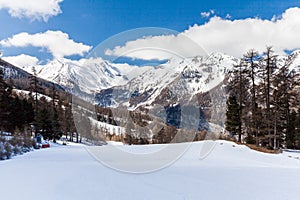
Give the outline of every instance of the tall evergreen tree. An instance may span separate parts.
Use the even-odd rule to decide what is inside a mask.
[[[258,63],[259,59],[259,55],[257,51],[251,49],[243,56],[242,60],[245,64],[246,68],[247,79],[248,77],[250,82],[249,87],[251,95],[251,101],[249,102],[251,109],[251,117],[250,126],[251,134],[255,136],[256,140],[256,144],[257,146],[259,141],[258,138],[258,117],[259,113],[257,113],[258,106],[257,99],[257,86],[256,81],[257,83],[258,76],[259,70],[258,72],[259,67]]]
[[[0,131],[12,131],[11,129],[10,122],[11,124],[10,118],[11,114],[11,110],[9,110],[10,101],[11,89],[6,83],[4,79],[4,70],[1,66],[0,68]]]
[[[231,96],[235,96],[238,104],[239,106],[238,111],[239,109],[239,116],[241,117],[241,121],[240,126],[238,130],[239,131],[238,136],[239,142],[241,142],[241,137],[243,133],[242,127],[244,122],[246,125],[246,121],[245,117],[246,113],[244,109],[245,109],[247,102],[249,98],[249,89],[248,91],[249,85],[249,81],[247,77],[247,65],[243,61],[236,65],[235,65],[233,70],[231,73],[231,80],[228,85],[229,95]]]
[[[299,82],[299,75],[294,70],[290,70],[290,66],[293,62],[295,58],[295,55],[291,55],[286,59],[284,64],[279,70],[274,79],[273,83],[277,91],[273,93],[273,97],[275,100],[275,109],[274,111],[276,123],[274,127],[275,127],[276,131],[274,133],[274,146],[275,148],[277,143],[276,138],[277,131],[279,131],[286,141],[286,145],[289,147],[294,148],[295,144],[294,145],[295,135],[295,125],[297,117],[295,110],[297,106],[298,102],[298,96],[299,90],[298,92]]]
[[[76,118],[75,119],[81,121],[82,119],[82,115],[81,117],[79,109],[74,109],[74,113],[73,113],[72,104],[72,98],[69,94],[64,100],[63,105],[64,110],[60,110],[64,112],[62,114],[63,118],[61,122],[61,126],[63,131],[66,135],[70,134],[70,140],[74,140],[73,139],[71,136],[75,131],[76,133],[76,126],[75,128],[74,118],[73,114],[74,114]],[[80,132],[79,129],[78,132]]]
[[[40,111],[37,113],[35,118],[37,131],[42,133],[41,134],[45,137],[43,138],[51,139],[51,135],[53,134],[50,134],[52,129],[52,123],[50,117],[50,112],[49,108],[51,108],[45,97],[44,96],[39,99],[38,110]]]
[[[39,100],[38,95],[40,91],[41,93],[41,89],[39,85],[39,82],[36,75],[36,70],[34,66],[32,68],[33,73],[34,74],[30,75],[29,82],[30,80],[29,91],[29,102],[33,105],[34,111],[34,121],[33,123],[36,130],[35,129],[35,134],[37,134],[38,130],[38,124],[40,124],[40,122],[38,122],[39,116]]]
[[[51,133],[53,138],[56,138],[56,134],[58,133],[60,127],[59,120],[58,108],[59,96],[57,92],[56,88],[54,84],[52,84],[50,89],[51,101],[51,105],[50,116],[49,116],[51,120],[51,129],[52,127]]]
[[[273,146],[272,137],[271,132],[272,134],[272,130],[271,123],[272,125],[271,114],[271,109],[272,101],[271,103],[272,89],[272,81],[274,77],[274,73],[277,68],[277,55],[275,55],[273,50],[272,47],[267,47],[266,51],[264,52],[262,57],[260,61],[260,65],[259,67],[263,70],[262,73],[262,78],[264,85],[264,94],[263,94],[265,102],[266,110],[266,118],[265,116],[267,126],[268,144],[271,148]]]
[[[35,113],[39,112],[38,111],[38,95],[39,85],[38,80],[36,74],[36,70],[34,66],[32,68],[33,73],[34,74],[30,75],[29,82],[30,80],[29,92],[29,96],[30,100],[34,106]]]
[[[286,147],[292,149],[294,149],[296,146],[296,129],[297,117],[297,113],[294,111],[292,111],[289,115],[289,120],[287,126],[286,143]]]
[[[296,132],[295,135],[295,148],[300,149],[300,108],[298,108],[297,117],[296,116],[295,127]]]
[[[230,96],[227,101],[227,105],[226,120],[225,124],[226,126],[226,130],[230,132],[233,135],[238,135],[238,140],[241,141],[241,137],[242,133],[241,127],[242,121],[241,123],[240,109],[240,105],[238,104],[236,96]]]

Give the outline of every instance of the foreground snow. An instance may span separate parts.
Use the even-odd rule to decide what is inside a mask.
[[[244,146],[240,146],[230,142],[217,141],[214,150],[204,159],[199,158],[200,153],[203,142],[194,143],[183,156],[172,165],[156,172],[145,174],[130,174],[118,172],[104,166],[98,162],[88,153],[83,145],[72,144],[65,146],[52,144],[51,148],[32,152],[14,158],[10,160],[0,162],[0,199],[19,200],[33,200],[37,199],[52,200],[105,199],[126,199],[130,200],[135,199],[242,199],[299,199],[300,177],[300,166],[299,153],[289,152],[278,155],[265,154],[253,151]],[[152,150],[162,145],[152,145],[139,147],[118,145],[118,148],[133,151],[140,148]]]

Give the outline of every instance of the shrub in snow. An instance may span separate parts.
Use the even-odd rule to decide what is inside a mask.
[[[31,151],[36,145],[36,144],[35,140],[30,138],[31,137],[13,136],[11,138],[1,137],[0,135],[0,160],[3,160],[11,158],[12,156],[22,154]]]
[[[17,145],[18,146],[13,146],[13,154],[15,155],[22,154],[22,147]]]
[[[0,159],[3,160],[11,158],[13,151],[13,146],[9,143],[6,141],[5,142],[1,141],[0,142]]]
[[[13,151],[13,146],[8,142],[7,141],[4,145],[4,146],[6,153],[5,152],[6,159],[7,159],[11,158]]]
[[[23,146],[24,145],[23,138],[16,136],[18,137],[14,137],[10,140],[9,141],[11,145],[16,146]]]
[[[16,155],[21,154],[22,152],[22,148],[21,148],[23,144],[23,143],[20,138],[16,137],[13,137],[10,141],[9,139],[9,143],[13,146],[13,154]]]
[[[5,152],[4,142],[3,144],[1,140],[0,142],[0,160],[4,160],[5,159],[5,155],[6,151]]]
[[[37,145],[36,140],[29,137],[25,137],[24,139],[24,143],[23,147],[29,150],[31,150],[31,149],[36,147]]]

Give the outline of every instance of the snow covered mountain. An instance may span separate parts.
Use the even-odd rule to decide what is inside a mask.
[[[134,77],[140,74],[149,69],[149,67],[144,67],[130,66],[126,64],[112,64],[100,58],[95,59],[91,58],[89,59],[82,59],[78,61],[71,60],[67,59],[54,60],[50,62],[45,65],[41,65],[35,66],[36,75],[42,78],[56,83],[68,88],[77,88],[81,91],[85,93],[92,94],[101,90],[109,88],[117,85],[121,85],[125,84],[129,81]],[[30,73],[33,73],[33,66],[23,66],[22,69]]]
[[[233,57],[219,53],[214,53],[208,56],[199,56],[191,58],[181,59],[172,59],[166,63],[153,68],[136,77],[123,86],[119,86],[104,90],[96,95],[96,102],[103,106],[116,106],[120,104],[127,105],[130,107],[135,108],[144,105],[150,105],[164,102],[168,104],[177,102],[184,97],[191,97],[197,94],[209,91],[222,83],[226,75],[239,60]]]
[[[171,59],[167,63],[154,67],[145,67],[131,66],[127,64],[119,64],[111,63],[100,58],[82,59],[78,61],[67,59],[54,60],[44,65],[35,66],[37,76],[44,79],[58,84],[66,88],[75,88],[75,94],[83,96],[89,93],[92,99],[96,93],[94,101],[101,106],[109,107],[113,106],[124,105],[131,109],[135,109],[141,106],[146,107],[152,106],[156,104],[176,104],[182,99],[189,99],[202,93],[210,91],[218,86],[222,86],[223,82],[234,65],[239,63],[239,59],[231,56],[220,53],[212,53],[211,55],[205,56],[200,56],[182,59],[178,58]],[[300,72],[300,51],[294,51],[292,54],[296,57],[290,68]],[[22,69],[30,73],[34,73],[31,66],[23,66]],[[280,56],[283,64],[285,56]]]
[[[26,90],[29,88],[30,84],[29,80],[31,76],[31,73],[17,67],[2,59],[0,59],[0,67],[3,68],[4,72],[4,78],[6,79],[10,78],[13,82],[15,87]],[[58,84],[56,84],[50,81],[38,77],[38,80],[40,84],[43,88],[50,88],[54,85],[58,90],[63,91],[65,90]]]
[[[290,68],[290,70],[296,70],[294,71],[300,74],[300,66],[299,68],[300,64],[300,50],[297,50],[295,51],[291,54],[295,55],[295,59],[291,65]]]

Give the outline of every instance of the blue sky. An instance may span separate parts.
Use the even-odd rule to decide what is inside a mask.
[[[0,42],[0,49],[4,52],[4,56],[16,56],[20,54],[24,54],[32,56],[42,60],[51,59],[56,56],[78,59],[85,56],[91,49],[106,39],[123,31],[143,27],[160,27],[174,30],[180,33],[189,30],[192,26],[197,25],[199,29],[206,23],[208,23],[214,16],[218,16],[223,20],[242,20],[248,18],[255,18],[271,20],[273,16],[280,16],[289,8],[296,7],[300,7],[300,2],[295,0],[275,1],[262,0],[258,1],[249,0],[239,1],[235,0],[227,1],[222,0],[208,1],[199,1],[191,0],[181,1],[175,0],[171,1],[161,0],[146,1],[142,0],[123,1],[101,0],[0,0]],[[36,44],[32,45],[33,41],[21,45],[13,42],[9,43],[7,40],[20,33],[28,33],[28,35],[34,35],[40,33],[49,33],[46,35],[54,35],[46,31],[60,31],[59,35],[62,37],[68,36],[65,40],[71,40],[75,43],[80,43],[87,46],[77,46],[80,50],[68,53],[67,51],[56,53],[60,44],[57,44],[57,48],[53,47],[49,44]],[[29,2],[24,8],[18,4],[25,4]],[[42,8],[44,6],[49,6],[49,10]],[[48,40],[46,36],[40,40]],[[75,48],[70,43],[70,49]],[[31,40],[36,40],[34,36]],[[298,48],[293,46],[292,49]],[[42,5],[38,5],[40,1]]]

